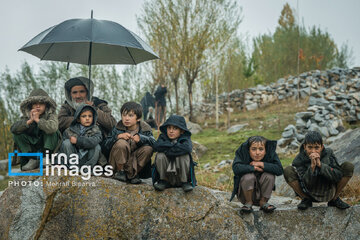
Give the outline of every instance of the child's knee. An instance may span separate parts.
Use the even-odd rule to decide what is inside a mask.
[[[284,170],[284,177],[287,183],[292,182],[298,180],[298,177],[293,167],[294,166],[287,166]]]
[[[352,177],[353,175],[354,169],[354,165],[352,163],[348,162],[345,162],[341,164],[342,172],[344,177]]]
[[[253,173],[248,173],[244,175],[243,175],[241,179],[241,183],[243,184],[247,184],[255,182],[256,178],[255,174]]]

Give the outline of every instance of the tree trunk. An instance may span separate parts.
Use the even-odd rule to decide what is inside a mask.
[[[175,90],[175,94],[176,106],[176,114],[179,115],[179,105],[178,100],[179,102],[178,97],[178,81],[173,81]]]
[[[192,91],[192,81],[188,86],[189,102],[190,115],[189,118],[190,121],[193,121],[193,111],[192,98],[193,100]]]

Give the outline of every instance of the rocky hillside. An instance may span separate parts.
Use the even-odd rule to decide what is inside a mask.
[[[344,211],[320,205],[304,212],[297,210],[295,205],[298,201],[287,198],[273,198],[272,202],[277,204],[278,208],[273,214],[266,214],[256,209],[254,213],[244,216],[239,214],[239,202],[228,202],[230,193],[216,191],[203,187],[196,187],[194,191],[186,194],[180,189],[168,189],[161,193],[154,191],[153,187],[147,184],[142,184],[137,186],[124,184],[118,181],[101,177],[93,178],[87,182],[78,177],[52,177],[50,178],[28,179],[22,178],[17,180],[26,180],[32,182],[26,186],[14,186],[7,188],[0,199],[0,239],[152,239],[318,239],[357,239],[360,234],[360,206],[355,206]],[[42,183],[43,187],[35,186],[36,182]]]

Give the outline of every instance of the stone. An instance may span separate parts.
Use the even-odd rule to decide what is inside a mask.
[[[282,138],[277,141],[277,146],[282,147],[280,148],[286,147],[290,142],[291,144],[292,139],[290,138],[288,138],[284,139],[286,138]]]
[[[6,160],[0,160],[0,171],[7,171],[8,169],[8,159],[4,159]]]
[[[299,211],[296,207],[299,200],[274,195],[268,202],[278,207],[273,214],[267,214],[255,207],[253,213],[248,215],[239,215],[240,203],[235,199],[229,203],[230,193],[199,186],[191,192],[185,194],[181,188],[167,189],[159,194],[152,186],[145,184],[135,185],[125,184],[109,178],[92,177],[90,181],[94,182],[95,187],[57,186],[31,187],[27,186],[11,187],[5,190],[0,199],[0,239],[154,239],[291,239],[357,239],[359,235],[360,223],[360,206],[356,205],[346,210],[342,211],[332,207],[316,206],[309,211]],[[83,181],[78,177],[69,178],[61,177],[50,177],[45,180],[56,183],[64,180]],[[323,231],[330,228],[332,231]]]
[[[210,167],[210,163],[206,163],[203,167],[205,169],[209,169]]]
[[[310,118],[314,116],[314,113],[312,112],[299,112],[295,114],[295,119],[299,119],[299,118],[304,120],[305,121],[306,121]]]
[[[321,116],[322,115],[317,112],[314,117],[315,121],[320,122],[324,121],[324,118]]]
[[[296,136],[296,140],[297,138],[298,142],[302,142],[305,138],[305,135],[303,134],[299,134],[299,132]]]
[[[245,124],[238,124],[230,127],[227,131],[227,133],[235,133],[239,131],[250,124],[246,123],[243,123]]]
[[[208,150],[209,149],[205,146],[196,141],[192,140],[193,148],[193,153],[195,153],[197,157],[197,158],[201,158]]]
[[[282,133],[282,137],[285,138],[290,138],[294,136],[294,132],[291,130],[287,130],[289,131],[285,131]]]
[[[220,185],[224,184],[230,181],[230,177],[229,176],[224,174],[219,174],[221,175],[217,178],[216,182],[219,186]]]
[[[202,129],[200,125],[189,121],[187,122],[187,126],[189,130],[192,134],[197,134],[203,131],[202,130]]]
[[[301,119],[297,119],[296,124],[296,128],[299,129],[307,127],[306,126],[306,122],[305,121]]]
[[[316,98],[311,96],[309,99],[309,106],[317,105],[326,107],[329,103],[329,101],[328,101],[323,98]]]
[[[246,105],[246,109],[249,111],[256,110],[258,108],[258,104],[257,103],[253,103],[249,105]]]
[[[360,128],[358,128],[353,130],[345,132],[341,137],[336,139],[333,143],[328,146],[333,149],[336,156],[340,164],[341,163],[345,161],[348,161],[354,164],[354,175],[360,175]]]
[[[3,181],[5,178],[3,175],[0,175],[0,181]]]

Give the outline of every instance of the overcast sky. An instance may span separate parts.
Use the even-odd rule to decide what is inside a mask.
[[[32,55],[16,51],[42,31],[65,20],[73,18],[89,18],[92,8],[94,12],[94,18],[116,21],[141,36],[135,19],[142,11],[143,0],[63,0],[59,1],[43,0],[1,0],[0,15],[0,72],[3,72],[6,65],[13,72],[20,69],[21,65],[25,60],[36,69],[41,61]],[[298,0],[300,19],[307,26],[317,26],[324,30],[328,31],[339,47],[344,43],[348,43],[349,47],[353,49],[354,62],[352,66],[360,66],[360,0]],[[243,21],[240,26],[240,32],[247,35],[251,38],[260,34],[274,32],[279,17],[284,4],[288,2],[292,8],[297,9],[297,0],[238,0],[243,9]]]

